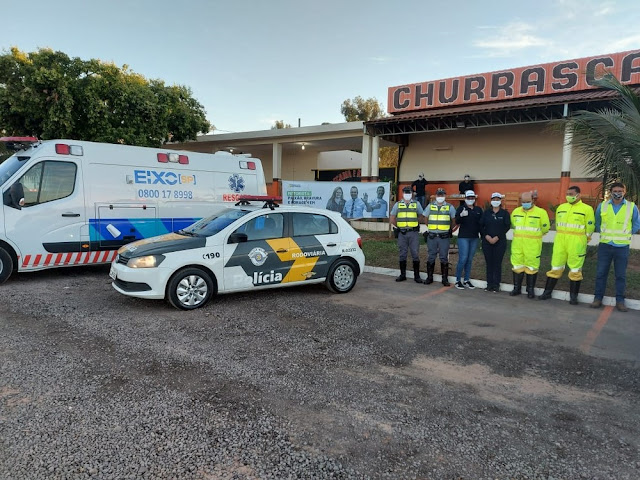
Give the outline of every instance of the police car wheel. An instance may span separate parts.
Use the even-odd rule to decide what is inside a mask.
[[[5,282],[9,277],[13,271],[13,262],[11,257],[9,253],[4,249],[0,247],[0,284]]]
[[[204,306],[212,297],[215,288],[214,283],[210,275],[202,269],[196,268],[186,268],[177,272],[170,280],[167,287],[167,297],[171,305],[179,309],[190,310]]]
[[[350,291],[355,286],[357,278],[356,270],[351,262],[347,260],[338,260],[331,267],[326,283],[329,290],[335,293],[345,293]]]

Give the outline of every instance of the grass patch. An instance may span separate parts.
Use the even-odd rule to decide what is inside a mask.
[[[358,231],[363,240],[363,248],[366,258],[366,265],[371,266],[391,268],[398,268],[398,250],[396,241],[392,236],[390,239],[387,232]],[[625,294],[627,298],[640,299],[640,251],[631,249],[627,271],[627,286]],[[595,287],[595,279],[597,260],[597,247],[589,245],[583,269],[584,280],[581,285],[581,293],[593,294]],[[542,250],[540,269],[536,287],[544,287],[546,280],[545,272],[550,269],[550,264],[553,244],[545,243]],[[486,266],[480,243],[473,260],[471,278],[486,280]],[[511,242],[509,241],[502,267],[502,277],[503,283],[512,283],[511,265],[509,260]],[[422,272],[426,272],[427,247],[421,235],[419,254]],[[615,283],[612,266],[609,273],[607,287],[605,295],[615,296]],[[567,276],[568,269],[564,271],[562,278],[557,283],[556,289],[568,291],[570,286]],[[452,266],[449,274],[454,275],[458,259],[457,253],[450,253],[449,259]],[[408,259],[409,265],[412,260],[410,253]],[[436,268],[436,274],[440,272],[438,264]]]

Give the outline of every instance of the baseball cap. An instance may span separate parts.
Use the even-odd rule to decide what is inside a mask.
[[[502,194],[498,192],[494,192],[493,194],[492,192],[491,198],[503,198]]]
[[[438,188],[436,192],[436,195],[441,194],[446,195],[445,189],[443,188]]]
[[[412,191],[411,187],[407,186],[406,185],[403,189],[403,192],[406,193],[411,193]]]
[[[474,191],[472,190],[467,190],[465,193],[465,197],[476,197],[476,195]]]

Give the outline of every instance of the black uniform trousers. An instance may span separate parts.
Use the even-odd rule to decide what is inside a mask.
[[[501,239],[494,244],[490,244],[483,237],[482,242],[482,248],[486,263],[486,271],[487,285],[497,287],[501,283],[502,265],[503,259],[506,251],[507,243],[506,239]]]

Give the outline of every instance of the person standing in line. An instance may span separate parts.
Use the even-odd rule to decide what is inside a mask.
[[[511,223],[514,230],[514,235],[511,247],[511,259],[513,274],[514,289],[510,292],[511,296],[520,295],[525,272],[527,277],[526,282],[527,298],[535,299],[535,285],[540,264],[540,259],[542,247],[542,237],[550,230],[550,224],[548,213],[543,209],[534,205],[531,192],[523,192],[520,199],[522,204],[514,210],[511,216]]]
[[[494,192],[491,197],[491,208],[484,211],[481,221],[481,230],[482,248],[486,263],[486,270],[487,286],[484,291],[496,293],[500,291],[500,287],[502,270],[502,262],[506,251],[507,243],[506,234],[511,227],[511,222],[509,213],[502,206],[502,195],[498,192]]]
[[[609,271],[612,261],[614,266],[616,297],[616,309],[622,312],[627,312],[629,308],[625,305],[626,273],[632,233],[640,233],[640,218],[637,206],[624,198],[626,191],[624,184],[617,182],[611,185],[611,199],[597,206],[595,214],[595,230],[600,233],[600,241],[598,245],[596,279],[594,300],[590,307],[595,308],[602,307],[602,300],[604,296]]]
[[[470,282],[470,278],[473,256],[474,256],[478,245],[480,230],[480,225],[483,213],[482,209],[475,204],[477,197],[473,190],[467,190],[465,193],[465,204],[459,207],[456,211],[455,220],[460,227],[458,233],[458,261],[456,269],[456,280],[455,287],[460,290],[465,288],[475,289],[475,286]],[[464,270],[464,282],[462,275]]]
[[[385,190],[385,186],[379,185],[376,191],[377,198],[366,204],[366,210],[371,213],[371,218],[386,218],[388,214],[388,203],[384,198]]]
[[[342,213],[345,205],[345,201],[343,192],[342,188],[339,186],[334,189],[332,194],[326,205],[326,209],[333,211]]]
[[[547,279],[543,294],[538,297],[542,301],[550,298],[558,280],[562,275],[566,264],[570,270],[568,274],[570,282],[570,305],[577,305],[580,285],[583,278],[582,270],[587,250],[587,245],[595,229],[594,211],[591,206],[583,203],[580,198],[580,187],[571,185],[566,194],[566,203],[561,204],[556,211],[556,235],[554,240],[551,264],[551,269],[546,273]]]
[[[423,214],[423,210],[420,204],[412,199],[412,192],[411,187],[407,186],[403,188],[403,198],[394,205],[390,214],[390,221],[394,227],[394,232],[396,236],[399,250],[399,258],[400,274],[396,279],[397,282],[406,281],[407,254],[410,250],[413,262],[414,281],[418,283],[422,283],[420,276],[419,245],[419,217]]]
[[[433,279],[436,257],[440,257],[442,280],[443,286],[449,286],[448,275],[449,268],[448,257],[452,227],[452,223],[455,216],[455,208],[450,204],[446,202],[446,193],[443,188],[439,188],[436,193],[436,200],[430,203],[423,213],[427,220],[427,230],[425,233],[427,240],[428,253],[427,266],[427,278],[423,283],[428,284],[433,283]]]
[[[363,199],[358,198],[358,189],[355,185],[350,188],[350,199],[346,201],[343,211],[343,215],[347,218],[362,218],[366,205]]]
[[[416,200],[421,206],[424,209],[426,205],[426,186],[429,182],[424,178],[424,174],[420,173],[417,180],[414,181],[411,186],[412,190],[415,191],[416,196]]]

